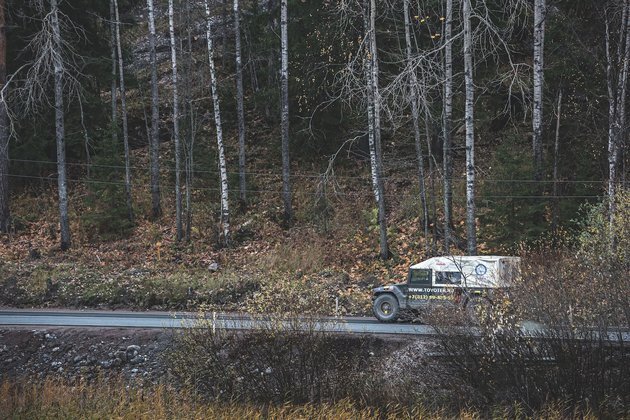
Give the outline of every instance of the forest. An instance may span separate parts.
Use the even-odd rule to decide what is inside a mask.
[[[109,0],[4,0],[0,2],[0,210],[1,251],[7,272],[30,278],[41,297],[66,279],[116,272],[116,295],[126,304],[121,282],[130,281],[127,270],[138,269],[184,277],[178,290],[223,290],[206,279],[208,273],[243,294],[261,294],[257,270],[277,270],[288,283],[310,277],[341,276],[337,288],[362,288],[378,279],[403,273],[409,264],[430,255],[516,253],[539,243],[571,243],[595,208],[601,211],[612,247],[616,246],[615,218],[627,200],[628,128],[626,107],[630,51],[630,1],[626,0],[240,0]],[[17,262],[24,260],[33,265],[24,273]]]

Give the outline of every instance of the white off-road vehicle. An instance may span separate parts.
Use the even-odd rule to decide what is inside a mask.
[[[482,299],[487,302],[491,302],[493,291],[500,288],[507,288],[519,273],[520,258],[505,256],[443,256],[432,258],[411,266],[405,283],[381,286],[373,289],[373,312],[377,319],[383,322],[393,322],[399,318],[401,311],[418,310],[433,302],[451,302],[465,307],[474,305],[478,300]]]

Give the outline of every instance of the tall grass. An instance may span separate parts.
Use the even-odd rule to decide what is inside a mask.
[[[82,418],[151,419],[280,419],[397,419],[401,418],[414,419],[453,418],[469,419],[492,418],[512,418],[519,419],[534,418],[561,419],[570,418],[595,419],[595,415],[589,411],[576,412],[571,410],[567,404],[551,404],[529,416],[518,406],[496,407],[481,411],[469,409],[454,412],[446,408],[427,409],[421,405],[408,406],[392,405],[377,408],[359,405],[348,400],[344,400],[331,404],[304,404],[260,405],[230,402],[205,402],[196,398],[189,392],[162,385],[145,388],[130,388],[121,379],[108,382],[98,381],[90,384],[80,383],[70,383],[49,379],[42,382],[34,383],[18,381],[5,381],[0,386],[0,419],[59,419]]]

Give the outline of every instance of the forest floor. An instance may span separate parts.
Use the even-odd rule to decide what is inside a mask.
[[[368,169],[360,163],[349,175],[335,180],[336,190],[327,196],[315,195],[320,185],[308,172],[295,169],[294,195],[295,221],[289,229],[283,225],[280,194],[252,193],[246,210],[232,204],[232,242],[228,248],[220,244],[217,198],[209,194],[193,197],[193,222],[190,241],[176,242],[174,209],[170,197],[163,196],[164,215],[156,221],[149,218],[149,191],[135,190],[136,218],[134,226],[119,228],[117,216],[92,205],[95,196],[102,198],[105,192],[92,190],[88,184],[73,184],[70,197],[73,246],[69,251],[60,252],[56,200],[42,185],[40,190],[15,196],[12,205],[16,229],[10,234],[0,236],[0,305],[16,306],[130,309],[140,310],[197,309],[251,312],[298,312],[332,315],[338,299],[340,315],[362,315],[370,312],[371,288],[377,285],[403,279],[409,265],[427,257],[419,214],[418,197],[409,180],[391,177],[387,180],[389,241],[392,257],[384,262],[378,258],[378,228],[372,195],[365,179],[357,175]],[[135,159],[139,166],[147,159],[144,150],[137,150]],[[168,184],[171,175],[165,170],[162,181]],[[162,148],[167,156],[169,144]],[[101,216],[105,222],[94,223]]]

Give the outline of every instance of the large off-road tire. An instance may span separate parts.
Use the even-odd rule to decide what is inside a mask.
[[[393,295],[388,293],[378,296],[375,300],[373,306],[373,312],[375,316],[379,321],[384,322],[393,322],[397,320],[399,315],[399,304],[397,298]]]

